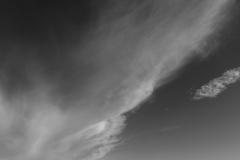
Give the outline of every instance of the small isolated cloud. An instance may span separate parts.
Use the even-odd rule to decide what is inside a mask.
[[[222,76],[214,79],[212,80],[208,83],[204,85],[199,89],[198,89],[193,97],[193,100],[198,100],[204,98],[213,98],[217,97],[217,95],[224,91],[227,87],[229,85],[238,82],[240,78],[240,68],[236,68],[229,70],[225,72],[224,72]]]

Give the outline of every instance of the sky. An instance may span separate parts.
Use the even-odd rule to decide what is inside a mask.
[[[0,57],[0,160],[150,160],[238,160],[240,156],[239,151],[240,147],[239,108],[240,101],[238,97],[240,87],[240,83],[231,84],[220,94],[213,97],[193,98],[199,89],[228,70],[240,67],[239,58],[240,23],[236,20],[240,18],[239,2],[230,0],[118,0],[51,1],[11,0],[2,2],[0,13]]]
[[[123,132],[122,136],[125,140],[123,144],[100,160],[145,160],[147,159],[154,160],[238,160],[240,156],[239,150],[240,148],[239,108],[240,101],[238,96],[240,92],[240,83],[235,83],[228,87],[225,91],[214,98],[207,98],[199,100],[192,100],[196,90],[213,79],[222,76],[224,71],[239,67],[239,46],[240,32],[239,27],[240,23],[235,20],[239,18],[239,11],[233,9],[235,16],[227,26],[219,33],[217,41],[218,47],[211,51],[211,55],[202,60],[197,58],[186,65],[179,76],[169,83],[161,87],[154,92],[152,98],[144,103],[139,109],[128,115],[129,117],[126,122],[127,126]]]

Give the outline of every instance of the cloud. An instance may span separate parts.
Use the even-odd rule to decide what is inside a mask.
[[[159,0],[133,1],[127,3],[118,1],[95,3],[91,1],[78,2],[68,1],[51,2],[41,1],[28,1],[4,2],[5,8],[1,10],[3,36],[0,37],[2,58],[1,57],[0,106],[0,160],[72,160],[76,159],[85,160],[90,160],[102,157],[118,143],[118,135],[125,125],[123,114],[137,107],[152,94],[153,90],[167,82],[170,77],[194,55],[194,51],[199,49],[206,40],[223,22],[223,10],[227,9],[228,0],[187,0],[171,1]]]
[[[217,97],[217,95],[224,91],[227,87],[229,85],[238,82],[240,78],[240,68],[236,68],[229,70],[225,72],[224,72],[222,76],[214,79],[212,80],[208,83],[204,85],[199,89],[198,89],[193,97],[193,100],[198,100],[204,98],[213,98]]]
[[[121,116],[115,116],[103,121],[93,125],[73,135],[69,135],[68,137],[61,140],[61,142],[57,145],[58,149],[54,148],[52,152],[52,150],[48,150],[45,155],[45,159],[57,160],[61,159],[66,160],[64,159],[79,160],[79,159],[86,160],[93,160],[98,159],[102,157],[120,143],[118,143],[119,139],[118,140],[117,136],[122,130],[124,126],[124,123],[125,117]],[[57,154],[62,155],[60,156],[56,156]]]

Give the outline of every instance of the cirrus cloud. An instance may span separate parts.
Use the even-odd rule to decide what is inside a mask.
[[[1,48],[2,53],[1,76],[0,86],[1,90],[0,120],[0,160],[91,160],[101,158],[118,144],[118,135],[125,126],[123,114],[137,107],[150,96],[155,88],[164,84],[168,78],[172,75],[194,55],[194,51],[202,47],[202,43],[221,25],[224,18],[224,13],[232,0],[178,0],[174,1],[162,0],[148,0],[144,1],[132,1],[128,3],[124,1],[109,1],[89,3],[87,11],[80,2],[64,1],[59,2],[29,1],[11,3],[4,2],[5,9],[1,10],[4,24]],[[93,10],[98,11],[90,14]]]

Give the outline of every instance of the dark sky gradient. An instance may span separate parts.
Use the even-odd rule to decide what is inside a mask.
[[[141,108],[133,112],[128,114],[127,126],[121,137],[125,140],[123,144],[119,146],[102,160],[147,160],[231,160],[239,160],[240,156],[240,129],[239,125],[240,119],[240,100],[239,96],[240,92],[240,83],[233,84],[224,92],[216,98],[210,99],[205,99],[196,101],[190,99],[193,93],[204,84],[214,78],[218,77],[227,70],[240,66],[240,20],[239,2],[232,11],[233,15],[232,19],[227,24],[222,31],[217,34],[217,42],[218,47],[211,51],[210,56],[201,60],[197,58],[183,68],[180,75],[173,81],[155,91],[151,99],[143,104]]]

